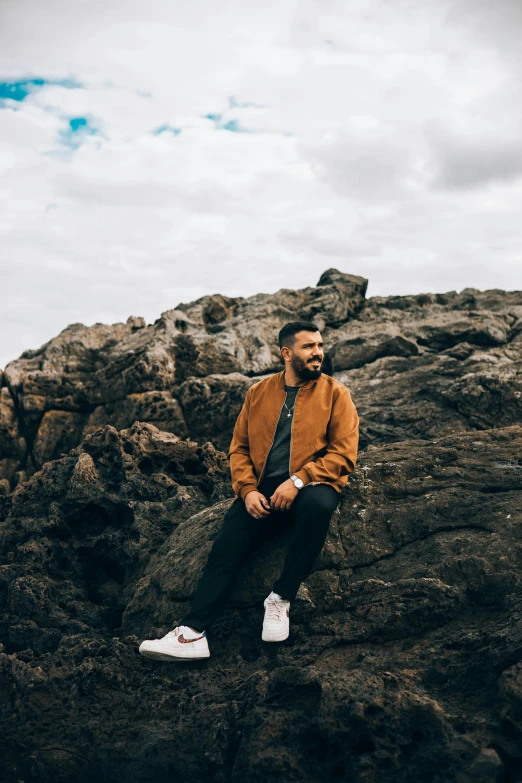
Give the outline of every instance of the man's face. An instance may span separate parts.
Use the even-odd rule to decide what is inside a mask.
[[[286,349],[289,353],[291,366],[295,373],[304,381],[313,380],[320,377],[322,370],[322,365],[324,358],[323,342],[319,332],[314,332],[302,331],[295,334],[295,341],[292,349]]]

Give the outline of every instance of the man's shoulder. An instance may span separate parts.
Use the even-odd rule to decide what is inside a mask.
[[[336,396],[346,394],[350,395],[350,392],[347,386],[342,383],[331,376],[324,373],[322,373],[319,380],[322,380],[325,387],[330,389],[332,393]]]
[[[257,381],[250,386],[247,393],[251,395],[255,395],[258,393],[263,391],[268,388],[274,387],[280,385],[280,377],[282,374],[281,372],[266,376]]]

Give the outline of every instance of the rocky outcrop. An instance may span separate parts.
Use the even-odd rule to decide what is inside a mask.
[[[164,633],[175,624],[187,605],[231,497],[227,460],[209,444],[198,446],[144,423],[119,432],[108,424],[89,435],[65,457],[49,463],[0,503],[0,678],[2,734],[1,777],[6,783],[109,780],[115,783],[182,778],[197,781],[338,780],[353,783],[485,783],[522,780],[522,426],[513,426],[367,446],[345,490],[321,555],[291,608],[291,637],[281,645],[261,642],[262,603],[281,567],[286,538],[263,545],[240,575],[229,607],[210,631],[211,659],[195,663],[161,664],[139,656],[140,639]]]
[[[297,318],[313,319],[323,333],[327,355],[324,370],[349,386],[362,417],[361,446],[412,438],[427,439],[444,434],[509,425],[522,421],[522,292],[464,290],[460,293],[365,298],[367,281],[332,269],[323,274],[316,287],[238,298],[210,295],[165,313],[152,326],[133,316],[125,324],[85,326],[75,323],[37,351],[27,351],[0,374],[0,491],[8,492],[48,462],[70,451],[87,434],[108,423],[120,430],[141,420],[180,437],[211,443],[225,452],[247,388],[259,378],[282,369],[276,335],[283,324]]]
[[[367,283],[365,279],[330,270],[322,275],[317,286],[296,291],[284,289],[274,294],[258,294],[247,299],[210,295],[165,313],[151,326],[141,318],[130,317],[125,324],[86,326],[74,323],[38,350],[25,352],[0,374],[0,491],[7,492],[25,480],[48,461],[58,458],[77,445],[85,435],[106,424],[122,429],[131,426],[135,420],[150,423],[176,436],[209,439],[224,448],[241,405],[240,395],[245,389],[244,375],[246,379],[282,369],[276,336],[284,323],[300,318],[315,321],[322,329],[336,328],[356,315],[364,305]],[[213,394],[213,405],[209,407],[214,424],[199,420],[199,402],[202,395]],[[222,388],[216,390],[215,375],[222,381]],[[223,406],[218,422],[216,405]],[[189,389],[194,389],[196,397],[192,400]]]
[[[507,426],[522,422],[522,342],[519,321],[522,311],[522,293],[464,291],[459,294],[394,298],[369,300],[368,307],[361,312],[358,321],[346,325],[329,334],[335,377],[350,388],[363,422],[361,444],[389,442],[409,437],[428,439],[457,432]],[[370,360],[354,368],[348,345],[360,339],[360,347],[355,346],[352,354],[355,358],[364,350],[370,351]]]
[[[326,371],[348,386],[361,416],[361,447],[411,438],[430,439],[441,435],[514,424],[522,421],[522,292],[481,291],[457,293],[369,299],[356,315],[338,327],[324,327],[323,332],[329,365]],[[191,377],[182,384],[177,392],[192,437],[198,440],[209,440],[224,451],[228,448],[233,427],[247,388],[260,377],[236,373],[214,373],[204,377]]]
[[[49,463],[5,500],[12,518],[17,518],[22,538],[28,544],[26,565],[28,581],[18,582],[19,566],[11,563],[9,551],[4,549],[1,557],[2,585],[9,583],[11,596],[14,576],[21,609],[20,624],[10,619],[8,645],[33,647],[38,652],[46,651],[59,633],[88,627],[74,619],[84,613],[83,600],[89,603],[87,615],[89,626],[109,632],[118,623],[129,597],[152,553],[178,523],[231,493],[226,457],[208,444],[202,447],[157,429],[152,425],[136,423],[131,429],[119,432],[110,426],[99,429],[62,459]],[[49,578],[60,580],[57,588],[47,578],[45,591],[34,590],[36,575],[43,564]],[[53,601],[61,606],[57,620],[53,616]],[[43,629],[34,624],[35,620],[46,625]],[[55,591],[63,589],[59,600]]]
[[[0,780],[11,783],[171,780],[180,777],[194,781],[349,781],[353,783],[522,783],[522,384],[522,292],[466,290],[458,293],[365,299],[367,281],[329,269],[316,287],[242,299],[214,295],[164,313],[153,326],[131,316],[125,325],[72,325],[37,351],[27,351],[0,374],[0,681],[2,734]],[[266,544],[241,572],[230,606],[210,632],[211,659],[195,664],[158,664],[138,656],[139,640],[162,634],[174,626],[186,608],[232,495],[225,452],[247,388],[259,378],[280,369],[277,334],[283,324],[296,318],[313,319],[323,333],[327,354],[326,371],[349,387],[361,418],[361,453],[319,558],[291,608],[291,638],[281,646],[261,643],[262,603],[282,565],[287,537]]]

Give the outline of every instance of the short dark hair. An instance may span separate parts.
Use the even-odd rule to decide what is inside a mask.
[[[306,331],[315,332],[320,331],[317,325],[312,322],[304,321],[296,321],[288,323],[283,326],[279,333],[279,347],[281,348],[284,346],[292,348],[295,342],[295,334],[301,331]]]

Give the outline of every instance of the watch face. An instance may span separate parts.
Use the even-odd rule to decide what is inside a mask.
[[[295,482],[296,487],[300,489],[301,488],[304,486],[302,480],[298,478]]]

